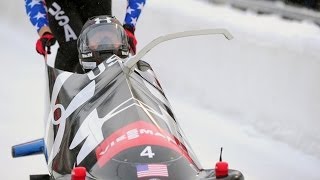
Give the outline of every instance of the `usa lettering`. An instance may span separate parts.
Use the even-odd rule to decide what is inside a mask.
[[[97,72],[90,71],[88,74],[89,79],[92,80],[93,80],[102,74],[106,69],[105,63],[102,63],[98,65],[98,74],[94,74]],[[118,59],[121,59],[118,56],[114,55],[113,55],[105,62],[107,63],[107,67],[109,67],[115,63]]]
[[[58,22],[59,26],[62,26],[64,28],[65,38],[66,42],[70,41],[71,39],[76,40],[77,40],[77,37],[73,30],[68,23],[69,23],[70,19],[69,18],[62,9],[60,5],[58,5],[55,1],[52,5],[52,7],[50,7],[48,11],[51,15],[55,17],[55,18]]]

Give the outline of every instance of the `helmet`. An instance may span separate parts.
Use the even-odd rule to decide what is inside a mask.
[[[114,17],[106,15],[102,15],[91,18],[85,23],[81,31],[77,42],[77,46],[79,55],[79,60],[80,64],[85,71],[91,70],[114,54],[122,58],[128,57],[129,53],[129,46],[126,34],[120,22]]]

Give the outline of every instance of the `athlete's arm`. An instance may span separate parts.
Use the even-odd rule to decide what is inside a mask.
[[[125,21],[124,19],[124,24],[132,26],[134,29],[135,27],[141,12],[146,2],[146,0],[128,0],[128,4],[126,12]]]
[[[51,31],[48,25],[47,13],[47,9],[46,9],[44,0],[25,0],[25,4],[26,12],[28,16],[30,21],[32,24],[36,29],[39,35],[41,36],[46,32],[50,32],[51,34]]]

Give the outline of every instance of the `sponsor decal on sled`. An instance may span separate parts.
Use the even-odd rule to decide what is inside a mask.
[[[181,154],[188,160],[192,163],[192,160],[189,155],[182,143],[176,138],[161,128],[157,127],[150,123],[143,121],[137,121],[130,124],[118,130],[105,139],[96,150],[96,156],[98,160],[98,163],[100,167],[104,166],[112,157],[127,149],[138,146],[145,145],[156,145],[168,148],[173,150]],[[154,155],[151,150],[147,148],[139,156],[147,156],[151,159]]]

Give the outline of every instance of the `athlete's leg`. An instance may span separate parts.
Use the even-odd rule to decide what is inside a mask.
[[[55,61],[55,66],[56,68],[68,71],[74,71],[74,68],[78,62],[78,52],[76,46],[77,38],[81,30],[83,23],[80,15],[79,10],[75,4],[69,1],[59,0],[47,0],[46,3],[47,3],[49,22],[49,26],[53,33],[59,44],[59,47]]]

